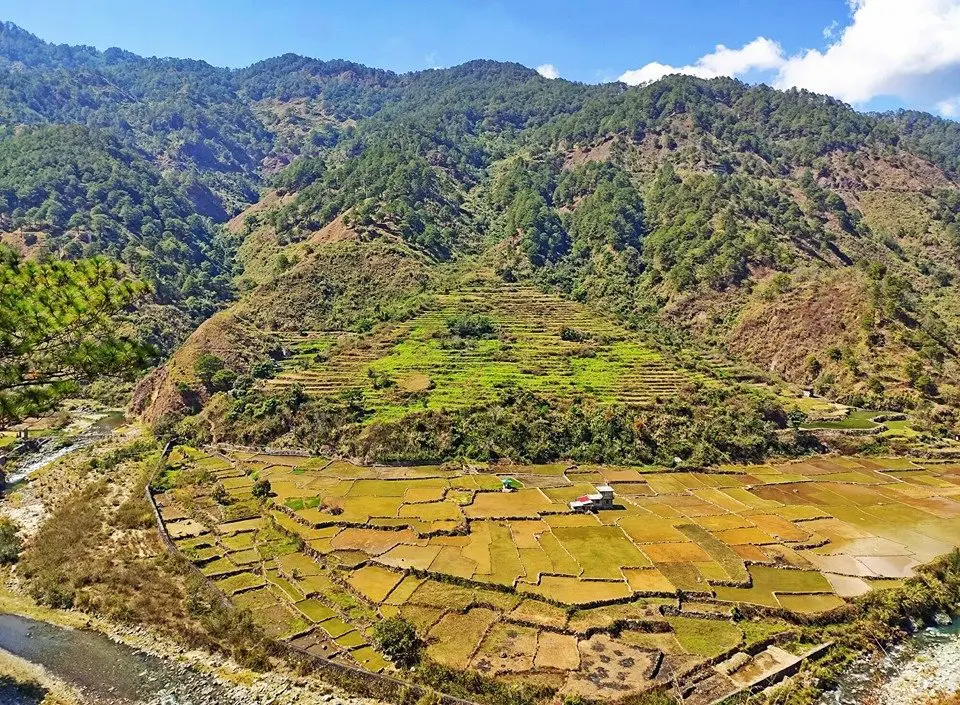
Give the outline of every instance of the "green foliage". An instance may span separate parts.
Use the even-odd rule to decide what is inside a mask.
[[[593,337],[590,333],[567,326],[562,326],[560,333],[560,339],[570,342],[583,342]]]
[[[777,438],[777,430],[788,427],[787,413],[767,394],[734,386],[727,388],[693,387],[648,409],[622,405],[608,406],[589,401],[553,402],[529,392],[509,389],[485,405],[451,410],[412,411],[396,420],[362,424],[369,414],[359,395],[307,399],[295,407],[253,391],[229,409],[213,408],[207,411],[219,417],[217,424],[219,436],[239,443],[265,445],[289,433],[298,447],[334,447],[344,454],[384,461],[439,461],[463,457],[484,460],[507,458],[520,462],[547,462],[561,458],[600,463],[672,464],[674,456],[693,466],[732,462],[754,462],[773,452],[790,452],[789,442]],[[184,435],[194,434],[199,442],[205,440],[206,423],[182,428]]]
[[[217,356],[209,353],[199,355],[194,364],[194,373],[209,392],[226,391],[233,387],[238,377],[237,373],[226,367],[224,361]]]
[[[374,331],[379,323],[408,317],[440,261],[475,255],[509,281],[524,281],[615,312],[631,325],[662,328],[699,315],[696,334],[725,334],[759,275],[770,281],[757,298],[772,302],[787,291],[781,274],[878,260],[890,271],[875,282],[873,328],[892,323],[925,365],[909,394],[918,399],[955,396],[955,329],[926,304],[934,287],[950,288],[957,272],[946,249],[960,240],[956,191],[941,180],[917,195],[927,211],[915,220],[928,231],[913,244],[899,232],[872,232],[868,200],[846,197],[854,173],[865,176],[852,190],[877,188],[865,159],[909,171],[916,155],[955,175],[960,134],[954,123],[918,113],[862,114],[835,100],[803,91],[781,91],[731,80],[673,76],[638,88],[550,81],[517,64],[478,60],[457,67],[398,75],[341,61],[323,62],[288,54],[236,71],[177,59],[144,59],[123,51],[49,45],[10,24],[0,25],[0,63],[17,69],[0,73],[0,107],[8,122],[32,127],[0,130],[0,189],[10,226],[25,226],[24,241],[73,257],[102,251],[155,288],[157,300],[192,314],[188,323],[151,308],[138,314],[150,340],[167,349],[230,294],[230,250],[207,219],[222,220],[256,197],[267,165],[290,164],[269,179],[283,197],[250,215],[244,237],[266,238],[258,287],[245,311],[253,325],[274,330]],[[834,362],[819,354],[839,388],[866,388],[867,365],[848,357]],[[209,391],[230,389],[238,382],[227,371],[209,380]],[[316,232],[340,217],[349,229],[331,227],[329,240]],[[266,399],[259,411],[258,424],[272,415]]]
[[[22,543],[18,534],[19,526],[13,521],[6,517],[0,517],[0,565],[13,563],[18,560],[22,547]]]
[[[45,248],[69,258],[103,256],[122,262],[129,271],[149,285],[158,303],[176,303],[197,319],[210,315],[231,290],[225,262],[227,255],[209,220],[197,214],[193,204],[149,163],[110,135],[76,126],[45,126],[21,130],[15,135],[0,142],[0,210],[9,215],[12,228],[40,229],[46,233]]]
[[[579,201],[569,220],[569,229],[575,253],[594,252],[609,249],[621,251],[627,248],[640,249],[645,227],[642,201],[638,192],[623,172],[608,166],[604,170],[593,169],[598,172],[594,188]]]
[[[251,492],[254,498],[262,500],[269,497],[272,489],[269,480],[262,478],[254,482]]]
[[[676,291],[693,289],[702,283],[718,290],[740,283],[747,277],[750,265],[784,266],[789,260],[787,253],[779,242],[778,235],[805,240],[815,240],[818,236],[807,223],[798,207],[777,191],[759,181],[739,176],[696,175],[682,181],[669,166],[659,171],[647,195],[648,214],[653,224],[644,242],[643,259],[647,265],[646,280],[650,286],[662,282]]]
[[[692,390],[673,400],[663,400],[655,410],[639,410],[624,406],[606,408],[589,403],[555,406],[530,393],[508,394],[489,406],[453,412],[422,412],[392,423],[374,424],[366,435],[354,441],[364,452],[383,459],[406,457],[440,459],[460,456],[479,459],[509,458],[524,462],[545,462],[563,457],[585,462],[618,462],[670,464],[675,456],[695,466],[760,458],[778,446],[774,431],[786,422],[772,400],[741,390],[703,390]]]
[[[219,505],[224,506],[231,503],[231,498],[229,493],[222,484],[219,483],[215,485],[210,497]]]
[[[446,322],[446,327],[449,334],[465,338],[483,338],[491,336],[495,329],[493,323],[490,318],[481,314],[467,314],[449,318]]]
[[[378,621],[374,627],[373,632],[374,642],[379,650],[396,664],[403,667],[415,666],[419,662],[422,644],[413,625],[398,617]]]
[[[213,376],[224,368],[224,361],[216,355],[205,353],[198,357],[194,365],[194,372],[204,385],[210,387],[212,382]]]
[[[217,648],[229,654],[243,666],[256,670],[266,670],[271,666],[268,654],[269,644],[262,630],[255,622],[249,610],[239,610],[223,604],[222,599],[208,582],[194,575],[187,588],[186,607],[189,615],[199,621]]]
[[[143,287],[124,276],[115,263],[100,259],[71,262],[54,261],[42,263],[22,261],[10,251],[0,250],[0,426],[47,409],[64,395],[76,390],[80,383],[104,377],[131,375],[143,368],[149,352],[118,329],[117,317],[143,293]]]

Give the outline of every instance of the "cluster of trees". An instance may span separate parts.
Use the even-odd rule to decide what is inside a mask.
[[[266,217],[283,241],[298,241],[348,211],[349,224],[360,230],[387,230],[399,235],[407,242],[441,259],[448,258],[472,238],[471,227],[473,220],[462,208],[464,197],[463,188],[440,166],[432,166],[418,145],[418,135],[398,129],[393,139],[353,145],[354,155],[324,168],[314,159],[302,167],[295,164],[295,173],[282,176],[278,182],[286,188],[302,186],[296,199],[288,206],[271,211]]]
[[[499,400],[485,407],[455,411],[428,411],[412,414],[393,423],[374,424],[361,434],[344,434],[337,442],[362,456],[384,460],[407,459],[435,460],[462,457],[486,460],[508,458],[522,462],[545,462],[567,457],[581,462],[673,464],[676,457],[693,466],[756,460],[784,448],[775,431],[788,425],[785,413],[772,398],[740,388],[714,389],[692,388],[676,398],[663,400],[654,410],[623,406],[608,407],[588,401],[562,406],[529,392],[507,390]],[[315,442],[309,429],[298,424],[293,429],[299,440]]]
[[[912,111],[901,111],[879,115],[859,113],[837,99],[803,90],[779,91],[763,85],[753,86],[731,78],[704,79],[675,75],[637,89],[593,94],[581,109],[552,121],[537,135],[541,144],[570,143],[593,143],[615,132],[641,139],[648,133],[659,134],[675,131],[681,121],[688,137],[695,139],[710,137],[734,147],[736,151],[756,154],[785,172],[797,163],[810,164],[817,157],[835,150],[852,150],[871,144],[899,146],[930,160],[951,173],[957,173],[960,132],[955,122]]]
[[[791,254],[782,243],[791,239],[806,246],[822,237],[809,224],[795,202],[762,181],[739,175],[696,174],[682,181],[668,164],[656,175],[647,194],[647,205],[650,218],[655,225],[644,242],[643,259],[648,269],[648,282],[653,285],[663,281],[674,291],[686,291],[702,284],[718,290],[740,283],[747,277],[750,265],[786,266]]]
[[[339,60],[325,62],[289,54],[234,71],[198,61],[142,58],[125,51],[49,45],[10,23],[0,24],[0,65],[17,66],[17,71],[0,71],[0,112],[8,124],[45,122],[74,123],[110,130],[130,145],[174,168],[203,212],[215,212],[201,192],[215,192],[227,212],[256,198],[262,160],[280,147],[278,132],[257,110],[264,101],[280,104],[306,101],[325,117],[300,145],[283,145],[307,160],[276,180],[280,189],[297,190],[317,184],[298,204],[276,217],[281,230],[314,229],[353,207],[361,225],[392,223],[407,239],[438,255],[447,255],[477,229],[462,207],[465,192],[484,179],[491,164],[524,148],[551,149],[559,143],[592,143],[614,134],[631,138],[682,133],[687,141],[718,142],[738,153],[752,153],[783,172],[833,150],[858,148],[868,144],[899,145],[956,172],[960,135],[955,124],[918,113],[902,112],[882,116],[861,114],[838,101],[804,91],[779,91],[724,78],[707,81],[678,75],[633,90],[616,83],[594,86],[547,80],[519,64],[477,60],[448,69],[399,75]],[[533,219],[541,238],[534,255],[556,256],[565,244],[555,221],[548,216]],[[542,204],[525,192],[523,226]],[[535,188],[550,206],[544,188]]]
[[[431,462],[462,458],[485,460],[508,458],[521,462],[546,462],[567,457],[581,462],[674,464],[675,457],[692,466],[757,461],[774,452],[795,450],[777,432],[789,425],[787,414],[772,396],[744,387],[732,385],[721,388],[691,387],[675,398],[662,400],[655,408],[603,405],[587,400],[561,404],[527,391],[508,389],[495,401],[481,407],[452,410],[428,410],[409,414],[393,422],[364,424],[369,415],[359,392],[347,392],[342,397],[309,398],[293,387],[276,396],[254,388],[234,401],[221,394],[206,410],[206,417],[181,424],[180,431],[200,441],[209,440],[212,419],[220,441],[267,445],[282,435],[300,447],[320,449],[386,462],[399,460]]]
[[[489,189],[488,198],[492,210],[501,214],[493,221],[492,236],[507,241],[499,272],[507,279],[515,278],[518,271],[528,270],[535,279],[580,299],[599,298],[620,305],[629,299],[640,271],[639,260],[647,228],[641,194],[624,169],[613,162],[593,162],[565,171],[559,158],[548,154],[538,159],[515,158],[495,177]]]
[[[158,304],[177,304],[197,321],[209,316],[230,293],[229,253],[209,219],[199,215],[188,199],[145,160],[107,134],[77,126],[54,125],[23,129],[14,136],[0,142],[0,214],[7,220],[5,227],[42,233],[48,254],[72,259],[104,256],[122,262],[130,272],[149,285]]]
[[[12,251],[0,248],[0,428],[46,410],[67,394],[76,392],[80,384],[111,375],[131,375],[141,370],[148,359],[149,351],[121,331],[117,317],[143,293],[142,286],[124,276],[114,263],[99,259],[70,262],[57,261],[42,263],[24,262]]]

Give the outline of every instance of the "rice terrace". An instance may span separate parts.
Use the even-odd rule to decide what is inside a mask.
[[[310,395],[331,395],[350,389],[360,389],[368,406],[376,412],[370,421],[394,419],[413,408],[455,409],[492,401],[497,390],[513,383],[523,389],[561,399],[585,394],[606,403],[650,404],[659,396],[673,395],[682,385],[705,380],[705,374],[680,369],[641,337],[589,307],[530,287],[505,282],[490,272],[479,271],[456,283],[447,292],[425,297],[419,314],[401,323],[381,327],[367,335],[335,330],[277,334],[289,355],[282,363],[282,372],[269,383],[280,390],[297,385]]]
[[[140,13],[60,0],[8,3],[0,28],[0,705],[81,705],[960,705],[960,89],[960,0],[826,0],[816,3],[617,2],[530,12],[529,3],[359,3],[291,1],[278,12],[259,3],[152,3]]]
[[[791,667],[822,646],[802,639],[797,625],[845,610],[848,599],[900,585],[917,567],[953,550],[960,531],[960,465],[889,458],[817,457],[776,465],[722,466],[711,472],[667,472],[653,468],[558,464],[530,465],[359,466],[341,460],[178,446],[155,484],[155,497],[165,528],[179,549],[238,606],[251,609],[254,619],[272,636],[319,656],[377,671],[390,671],[390,662],[374,648],[370,633],[377,620],[398,616],[414,625],[429,657],[442,664],[516,682],[548,685],[563,694],[610,700],[665,684],[680,689],[685,703],[708,703]],[[601,485],[615,489],[614,507],[590,513],[572,512],[569,502]],[[251,495],[255,483],[268,480],[273,500],[263,507]],[[213,499],[223,487],[231,499]]]

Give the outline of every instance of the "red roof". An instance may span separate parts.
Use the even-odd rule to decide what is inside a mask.
[[[576,501],[581,502],[589,502],[591,501],[588,496],[579,496]]]

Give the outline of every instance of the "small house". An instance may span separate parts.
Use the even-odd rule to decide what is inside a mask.
[[[581,513],[590,511],[594,511],[613,508],[614,492],[613,488],[607,485],[602,485],[597,487],[597,493],[581,496],[570,502],[569,506],[572,511]]]
[[[602,485],[597,487],[597,490],[600,496],[598,503],[598,508],[603,509],[613,509],[614,491],[612,487],[608,485]]]

